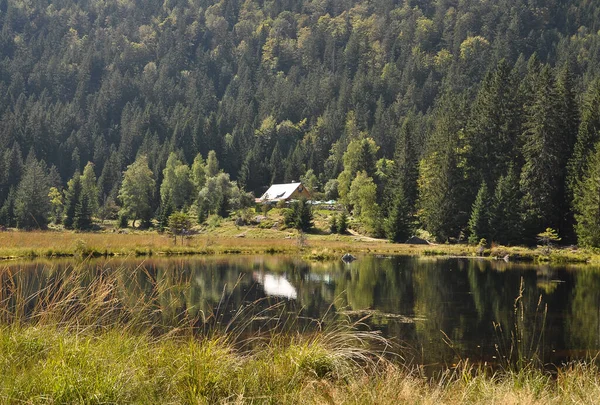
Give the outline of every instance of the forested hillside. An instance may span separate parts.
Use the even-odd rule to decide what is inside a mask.
[[[173,210],[189,211],[201,222],[209,214],[225,214],[250,202],[243,190],[260,194],[271,183],[303,179],[309,187],[339,199],[368,232],[400,240],[417,227],[426,230],[442,242],[451,238],[514,244],[535,242],[535,236],[547,228],[557,229],[564,241],[600,246],[600,82],[600,3],[593,0],[284,0],[280,1],[196,0],[135,1],[121,0],[0,0],[0,184],[1,224],[26,228],[45,227],[50,219],[60,223],[66,213],[67,227],[88,228],[88,216],[105,217],[120,211],[147,224]]]

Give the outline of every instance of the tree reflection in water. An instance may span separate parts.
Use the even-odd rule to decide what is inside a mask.
[[[521,338],[530,341],[542,334],[540,355],[545,362],[558,362],[571,358],[595,354],[600,348],[600,269],[588,266],[575,269],[560,267],[525,265],[470,259],[445,259],[404,257],[382,258],[366,256],[347,266],[340,261],[310,263],[288,256],[235,256],[224,257],[92,260],[81,263],[73,261],[47,261],[6,264],[0,275],[0,298],[5,311],[33,311],[38,292],[60,284],[72,268],[82,269],[84,276],[78,279],[78,283],[89,283],[101,274],[115,273],[119,304],[126,308],[142,304],[149,308],[146,321],[165,331],[185,323],[202,331],[214,328],[225,330],[238,328],[240,338],[268,332],[272,329],[307,331],[316,326],[322,327],[337,315],[357,319],[367,315],[365,324],[409,348],[404,354],[408,361],[421,364],[451,365],[462,359],[491,362],[498,361],[497,343],[510,341],[516,325],[523,334]],[[548,311],[544,330],[527,327],[539,321],[538,305],[539,298]],[[523,281],[523,314],[517,318],[514,308]],[[18,309],[12,294],[17,292],[30,300]],[[503,327],[494,330],[494,321]],[[5,313],[5,322],[11,318]]]

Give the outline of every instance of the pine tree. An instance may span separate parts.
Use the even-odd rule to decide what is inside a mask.
[[[96,214],[98,210],[99,206],[99,193],[97,184],[96,177],[94,170],[94,163],[88,162],[84,169],[83,175],[81,177],[82,189],[82,193],[86,195],[89,203],[89,208],[92,215]]]
[[[584,97],[584,102],[582,108],[581,122],[578,129],[577,138],[574,147],[573,153],[568,163],[568,171],[567,186],[571,196],[574,195],[579,183],[585,174],[590,155],[594,151],[589,147],[600,141],[600,78],[592,82],[587,91]]]
[[[522,237],[522,219],[520,211],[521,195],[519,187],[519,176],[511,166],[508,173],[499,179],[494,192],[492,206],[490,214],[490,230],[491,234],[490,239],[504,245],[513,245],[520,242]]]
[[[7,227],[16,227],[15,210],[15,193],[16,195],[15,187],[10,187],[7,197],[4,202],[0,211],[0,225]]]
[[[577,141],[578,131],[580,125],[579,108],[574,86],[574,80],[571,69],[568,63],[558,72],[557,83],[557,91],[559,99],[560,114],[561,136],[562,141],[559,166],[562,168],[559,193],[561,196],[559,208],[560,212],[560,221],[559,225],[566,240],[574,242],[574,217],[572,206],[573,194],[569,186],[569,171],[568,166],[569,160],[573,154],[574,148]]]
[[[73,228],[79,230],[87,230],[91,229],[92,225],[92,213],[89,195],[84,192],[82,192],[79,200],[77,204],[76,203],[75,215],[73,223]]]
[[[465,182],[463,149],[461,143],[460,131],[463,105],[455,97],[446,96],[439,107],[436,118],[435,128],[428,143],[424,159],[421,160],[419,167],[419,178],[418,182],[419,192],[417,207],[418,216],[425,229],[435,236],[438,241],[445,241],[451,237],[457,237],[468,222],[471,200],[469,189],[470,185]]]
[[[339,234],[344,234],[347,232],[348,226],[348,217],[345,211],[342,211],[339,216],[339,218],[337,222],[337,230]]]
[[[80,201],[82,193],[82,186],[80,173],[76,172],[73,177],[73,178],[68,181],[67,185],[67,189],[65,191],[65,215],[64,224],[65,228],[69,229],[73,228],[76,215],[77,206]]]
[[[510,164],[515,163],[517,154],[517,140],[520,134],[520,121],[518,111],[521,107],[517,105],[515,80],[508,64],[503,59],[493,71],[488,73],[482,84],[474,104],[467,127],[466,134],[468,149],[468,158],[469,168],[472,172],[473,181],[480,183],[484,181],[488,184],[494,184],[501,175],[506,172]]]
[[[591,247],[600,247],[600,142],[597,142],[594,153],[590,156],[586,171],[582,180],[576,189],[574,202],[576,225],[576,231],[579,244]]]
[[[158,220],[158,228],[159,232],[163,232],[168,226],[170,216],[175,210],[173,206],[170,194],[168,194],[166,199],[162,200],[161,203],[159,215]]]
[[[402,188],[398,188],[396,192],[390,212],[385,224],[386,237],[392,242],[402,242],[407,240],[410,236],[411,231],[410,226],[411,219],[407,201],[405,197]]]
[[[468,239],[470,244],[477,244],[482,239],[490,240],[490,208],[491,203],[487,185],[483,182],[479,190],[471,211],[471,216],[468,225],[470,234]]]
[[[45,229],[48,224],[48,214],[50,211],[49,186],[46,172],[42,163],[37,161],[33,153],[30,153],[26,161],[22,178],[16,191],[15,200],[14,211],[18,228],[26,229]]]
[[[206,176],[209,177],[215,177],[219,172],[219,162],[218,162],[216,154],[214,150],[210,150],[208,154],[206,162]]]
[[[525,161],[521,175],[520,185],[523,196],[522,204],[525,224],[525,238],[527,242],[531,243],[536,234],[542,231],[547,227],[559,228],[561,221],[560,208],[562,195],[560,193],[564,179],[564,167],[561,167],[561,157],[563,143],[561,139],[560,110],[553,78],[549,66],[544,66],[537,81],[537,87],[533,104],[527,106],[527,115],[525,126],[523,154]]]

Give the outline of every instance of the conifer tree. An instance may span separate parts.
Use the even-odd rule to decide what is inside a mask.
[[[507,174],[499,179],[496,186],[493,197],[492,208],[490,214],[490,230],[491,234],[490,239],[504,245],[513,245],[521,241],[522,235],[522,219],[520,211],[521,197],[519,186],[519,176],[511,165]]]
[[[471,175],[475,181],[480,183],[484,180],[488,184],[494,184],[501,175],[506,172],[510,164],[515,163],[517,156],[517,140],[520,134],[520,123],[517,103],[515,79],[507,62],[503,59],[493,71],[489,72],[482,84],[474,104],[466,132],[468,151],[469,169],[473,171]]]
[[[410,236],[411,231],[410,226],[411,219],[409,207],[402,188],[398,188],[395,194],[390,211],[385,223],[385,229],[387,238],[392,242],[405,242]]]
[[[73,228],[79,230],[87,230],[91,229],[92,225],[92,213],[89,195],[82,191],[78,203],[76,204],[74,221],[73,222]]]
[[[14,210],[17,226],[24,229],[45,229],[48,224],[48,214],[50,210],[49,187],[47,175],[44,169],[42,162],[37,161],[33,152],[30,152],[25,164],[22,178],[16,190]]]
[[[158,228],[159,232],[161,232],[168,227],[169,219],[170,216],[175,210],[173,206],[170,194],[167,194],[167,197],[161,201],[160,210],[158,220]]]
[[[215,177],[219,172],[219,163],[217,159],[216,153],[213,149],[207,153],[208,154],[206,162],[206,176],[210,178],[211,177]]]
[[[536,235],[547,227],[559,228],[561,222],[560,207],[561,191],[564,180],[564,167],[561,167],[561,157],[563,143],[561,138],[560,111],[554,80],[549,66],[544,66],[537,81],[537,86],[533,103],[527,106],[527,116],[525,124],[523,155],[525,161],[521,175],[520,185],[523,196],[522,204],[525,224],[525,237],[531,243]]]
[[[94,163],[88,162],[85,167],[83,173],[81,177],[82,189],[82,194],[87,195],[89,209],[92,215],[96,214],[98,210],[99,206],[99,195],[95,172],[94,171]]]
[[[576,189],[586,171],[586,167],[590,156],[593,152],[591,145],[595,145],[600,139],[600,79],[596,79],[590,85],[584,97],[584,102],[582,108],[581,121],[578,129],[577,138],[574,147],[572,156],[568,163],[568,172],[567,185],[570,195],[574,195]]]
[[[69,229],[73,228],[76,215],[77,207],[80,201],[82,193],[82,185],[80,173],[76,172],[73,177],[73,178],[68,181],[67,185],[67,189],[65,191],[65,215],[64,224],[65,228]]]
[[[435,128],[428,143],[424,159],[421,160],[419,167],[419,178],[418,182],[419,192],[417,207],[418,216],[425,229],[435,236],[437,240],[444,241],[451,237],[457,237],[466,225],[469,217],[470,206],[468,189],[469,185],[465,183],[463,149],[461,145],[460,129],[462,120],[462,104],[454,97],[447,95],[441,103],[436,116]]]
[[[594,153],[590,156],[586,171],[582,180],[576,190],[574,203],[576,224],[576,231],[579,245],[593,247],[600,247],[600,142],[596,144]]]
[[[471,216],[468,224],[469,228],[469,237],[468,239],[470,244],[477,244],[482,239],[490,240],[490,208],[491,203],[487,185],[483,181],[472,207]]]
[[[10,187],[7,197],[4,202],[0,211],[0,225],[7,227],[16,227],[15,210],[14,212],[15,206],[15,187]]]

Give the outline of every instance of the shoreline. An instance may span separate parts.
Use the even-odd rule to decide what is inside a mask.
[[[306,234],[300,239],[297,232],[250,228],[241,230],[233,228],[212,230],[191,236],[182,244],[179,240],[175,245],[171,236],[153,231],[136,231],[125,233],[98,232],[80,233],[65,231],[22,231],[12,230],[0,233],[0,261],[43,258],[48,259],[78,257],[159,256],[163,257],[176,256],[275,254],[293,254],[312,261],[339,259],[344,253],[361,254],[472,258],[488,260],[505,260],[518,263],[583,264],[600,263],[600,254],[586,249],[556,248],[549,250],[541,248],[493,246],[479,253],[477,246],[440,244],[421,245],[401,244],[355,235]]]

